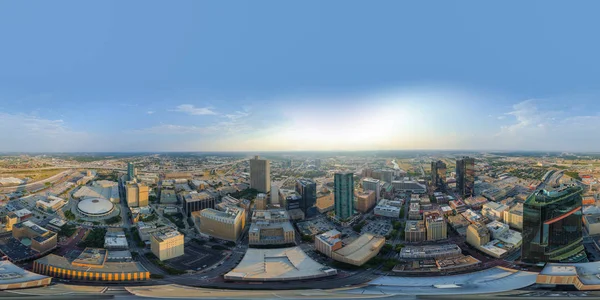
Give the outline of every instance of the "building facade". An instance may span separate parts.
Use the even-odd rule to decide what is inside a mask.
[[[187,215],[190,216],[192,212],[201,210],[209,208],[215,208],[216,202],[216,196],[205,191],[203,192],[193,192],[189,194],[184,197],[184,207]]]
[[[474,158],[466,157],[461,158],[456,161],[456,185],[458,192],[461,196],[465,198],[470,197],[474,195],[475,169],[475,163]]]
[[[371,191],[375,192],[376,201],[379,201],[381,197],[381,189],[380,180],[371,178],[366,178],[362,180],[363,191]]]
[[[342,220],[350,218],[354,213],[354,209],[353,205],[354,201],[354,186],[353,173],[336,173],[334,179],[334,196],[335,214],[337,219]]]
[[[266,193],[270,191],[270,186],[271,182],[270,177],[270,162],[265,159],[260,159],[259,156],[256,156],[252,159],[250,159],[250,187],[262,193]]]
[[[523,206],[523,228],[522,261],[529,263],[550,262],[574,262],[587,261],[583,246],[581,196],[583,189],[578,186],[567,186],[552,190],[539,190],[528,197]]]
[[[408,242],[421,242],[425,240],[426,238],[426,231],[425,226],[423,221],[408,221],[406,222],[405,233],[405,240]]]
[[[341,233],[334,229],[321,234],[315,236],[315,250],[319,251],[329,257],[331,257],[333,252],[341,248],[342,248]]]
[[[150,237],[151,243],[151,249],[152,253],[162,261],[180,256],[184,254],[184,235],[180,233],[180,232],[173,228],[165,228],[152,233],[151,233]]]
[[[439,160],[438,161],[432,162],[431,165],[431,183],[435,190],[445,190],[446,178],[446,173],[447,169],[446,165],[443,161]]]
[[[425,212],[424,215],[425,224],[426,228],[427,240],[430,241],[442,240],[447,238],[447,224],[442,214],[436,211],[431,212]]]
[[[297,179],[295,187],[297,192],[301,197],[300,205],[300,209],[304,212],[306,217],[311,217],[315,216],[318,212],[316,206],[317,192],[317,188],[316,184],[313,180],[307,179]]]
[[[225,211],[221,211],[209,208],[201,211],[192,213],[192,217],[200,233],[223,240],[233,241],[237,241],[245,227],[245,213],[242,208],[232,207],[228,207]]]
[[[466,242],[475,247],[478,248],[490,242],[491,235],[487,227],[482,222],[478,222],[469,225],[467,229],[466,238]]]
[[[356,210],[360,212],[365,213],[369,211],[376,203],[376,199],[375,192],[369,190],[367,191],[357,193],[356,198],[357,201]]]
[[[149,192],[149,187],[143,183],[131,182],[126,183],[126,193],[127,203],[129,207],[139,207],[148,206]]]

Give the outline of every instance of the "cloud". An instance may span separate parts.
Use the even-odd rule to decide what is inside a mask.
[[[208,133],[211,129],[205,127],[193,126],[189,126],[170,124],[162,124],[146,128],[133,130],[125,131],[125,133],[139,134],[148,134],[169,135],[178,134],[176,135],[191,134],[203,134]]]
[[[216,115],[217,113],[213,111],[210,107],[206,107],[200,108],[190,104],[183,104],[178,106],[174,109],[169,111],[180,112],[185,113],[189,115]]]
[[[0,141],[0,151],[29,151],[33,152],[44,151],[77,151],[84,146],[89,148],[90,135],[84,132],[71,129],[63,119],[46,119],[28,114],[13,114],[0,112]]]
[[[155,113],[155,111],[147,111],[146,113],[149,115],[151,115]]]

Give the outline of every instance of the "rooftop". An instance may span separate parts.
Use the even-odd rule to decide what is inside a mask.
[[[259,249],[249,248],[240,263],[232,270],[225,275],[225,279],[238,280],[263,281],[279,281],[323,277],[337,274],[336,270],[320,264],[313,260],[308,256],[298,247],[289,247],[291,248],[269,249]]]
[[[316,236],[318,239],[326,243],[331,246],[341,241],[340,237],[342,233],[334,229],[329,231],[328,231]]]
[[[183,235],[177,230],[173,228],[167,227],[164,228],[159,230],[152,233],[151,234],[157,241],[161,242],[165,240],[179,236]]]
[[[361,235],[361,236],[339,250],[335,251],[336,254],[346,257],[348,259],[356,261],[361,261],[365,257],[369,255],[383,243],[385,243],[385,238],[368,233],[366,233]]]
[[[0,285],[19,283],[23,283],[31,281],[40,280],[48,278],[48,277],[27,271],[15,265],[9,261],[0,261]]]

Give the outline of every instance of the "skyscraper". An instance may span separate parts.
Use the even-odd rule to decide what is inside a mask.
[[[336,173],[334,179],[334,198],[335,214],[338,219],[343,220],[348,218],[353,215],[354,189],[353,177],[353,173]]]
[[[251,188],[255,189],[259,192],[266,193],[270,191],[270,162],[265,159],[260,159],[259,156],[256,156],[252,159],[250,159],[250,184]]]
[[[299,193],[302,198],[300,205],[300,209],[304,212],[306,217],[311,217],[317,214],[316,203],[316,183],[309,179],[298,179],[296,182],[296,192]]]
[[[132,162],[128,162],[127,167],[128,180],[130,181],[134,180],[135,176],[135,168]]]
[[[527,197],[523,207],[523,238],[521,256],[521,261],[529,263],[552,262],[586,262],[587,258],[584,251],[582,231],[582,188],[578,186],[566,186],[555,190],[540,190]]]
[[[474,167],[475,165],[474,158],[464,157],[456,161],[456,184],[458,191],[461,196],[465,198],[470,197],[474,195],[474,191],[475,171]]]
[[[447,168],[445,163],[443,161],[439,160],[438,161],[432,162],[431,165],[431,177],[432,175],[431,183],[435,190],[444,190],[446,181],[446,172]]]

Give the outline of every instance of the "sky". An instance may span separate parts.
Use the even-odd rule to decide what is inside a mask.
[[[531,150],[600,152],[600,41],[598,37],[600,1],[182,1],[0,1],[0,152],[205,151],[354,150],[434,149],[439,150]]]

